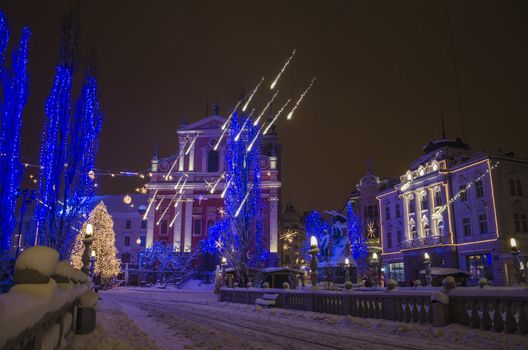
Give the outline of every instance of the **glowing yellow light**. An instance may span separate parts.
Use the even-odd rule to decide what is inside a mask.
[[[291,99],[288,99],[284,105],[282,107],[277,113],[270,123],[268,124],[263,133],[263,135],[266,135],[269,130],[274,123],[287,105],[290,103]]]
[[[350,265],[350,262],[348,258],[345,258],[345,265],[348,266]]]
[[[91,223],[87,223],[85,231],[87,233],[85,234],[87,238],[91,237],[93,234],[93,227]]]
[[[257,85],[253,91],[245,104],[242,109],[243,112],[246,111],[247,108],[250,102],[260,86],[264,80],[264,76],[263,76],[260,81]]]
[[[273,97],[271,99],[266,105],[254,122],[253,125],[256,126],[259,122],[259,121],[266,111],[270,106],[273,102],[277,96],[279,92],[279,90],[277,90]]]
[[[96,255],[96,254],[95,250],[92,250],[91,253],[91,257],[95,257]]]
[[[137,238],[136,242],[139,246],[140,245],[142,241],[141,240],[140,238]]]
[[[515,238],[511,238],[510,240],[510,244],[511,248],[516,249],[517,247],[517,243]]]
[[[310,240],[310,244],[312,248],[316,248],[318,244],[316,236],[311,236]]]
[[[132,202],[132,199],[130,195],[128,194],[126,194],[123,199],[123,202],[128,205],[129,204]]]
[[[378,260],[378,255],[375,251],[372,255],[372,260]]]
[[[312,87],[314,82],[316,78],[314,77],[311,81],[309,85],[300,96],[296,103],[290,112],[287,117],[287,120],[289,120],[292,118],[293,114],[298,107],[305,96]]]
[[[428,253],[426,252],[425,251],[424,256],[425,260],[430,260],[430,257]]]

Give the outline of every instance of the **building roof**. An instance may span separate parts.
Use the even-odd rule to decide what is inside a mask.
[[[130,194],[132,201],[128,205],[124,203],[124,198],[127,194],[119,194],[117,195],[113,195],[95,196],[92,200],[92,206],[94,207],[102,201],[105,205],[109,213],[129,213],[136,212],[141,209],[145,210],[147,203],[147,194]]]

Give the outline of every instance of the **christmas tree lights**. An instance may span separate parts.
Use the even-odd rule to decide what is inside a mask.
[[[357,215],[356,215],[350,202],[349,202],[347,206],[347,225],[349,238],[351,246],[352,257],[356,260],[369,256],[368,247],[366,241],[363,236],[361,223]]]

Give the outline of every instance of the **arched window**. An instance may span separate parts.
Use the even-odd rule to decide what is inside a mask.
[[[218,172],[219,168],[219,155],[218,151],[212,150],[208,153],[207,171],[210,172]]]

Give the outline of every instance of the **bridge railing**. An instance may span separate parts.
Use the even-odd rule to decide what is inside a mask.
[[[338,315],[347,315],[364,318],[385,319],[400,322],[442,325],[450,323],[457,323],[475,328],[486,330],[504,331],[512,333],[528,334],[528,288],[510,289],[499,289],[458,288],[446,294],[446,301],[440,302],[443,298],[438,298],[438,291],[425,289],[382,291],[325,291],[274,289],[240,288],[231,288],[223,287],[220,291],[219,301],[238,303],[255,304],[256,299],[261,297],[265,294],[278,294],[277,307],[287,309],[317,312]]]

